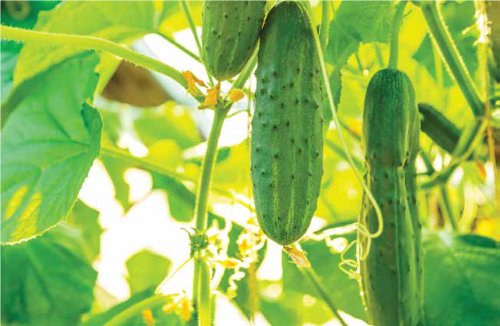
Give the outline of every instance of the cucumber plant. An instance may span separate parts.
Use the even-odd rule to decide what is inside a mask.
[[[373,325],[500,325],[500,309],[495,299],[500,258],[499,242],[476,235],[458,236],[442,228],[440,216],[444,208],[452,229],[494,235],[496,207],[489,200],[493,182],[489,167],[494,159],[475,149],[492,115],[487,100],[497,87],[488,71],[488,7],[483,2],[415,1],[416,7],[404,13],[407,1],[341,1],[221,1],[181,2],[157,1],[64,1],[55,7],[53,2],[2,1],[2,244],[2,297],[2,324],[13,325],[216,325],[256,323],[260,317],[275,325],[325,324],[332,316],[345,326],[344,312]],[[97,265],[101,233],[98,221],[108,219],[83,203],[100,208],[118,199],[127,213],[138,214],[144,208],[170,219],[169,228],[155,235],[157,225],[136,224],[138,230],[148,226],[147,241],[170,241],[159,248],[133,234],[126,235],[127,247],[149,244],[162,255],[143,250],[126,262],[131,298],[101,312],[118,299],[95,291],[97,276],[109,262],[106,254]],[[116,69],[121,59],[171,78],[165,87],[170,100],[159,108],[146,110],[102,99],[104,89],[121,87],[120,92],[133,92],[126,73]],[[167,210],[132,199],[137,185],[129,169],[139,169],[152,178],[152,189],[166,191]],[[128,47],[147,33],[156,33],[179,50],[163,62]],[[261,271],[266,272],[266,250],[271,240],[283,246],[282,281],[261,280]],[[422,101],[439,104],[457,118],[466,103],[476,119],[462,131],[432,108],[422,104],[417,112],[415,92]],[[450,153],[428,153],[418,145],[420,129]],[[106,169],[116,193],[94,198],[105,183],[91,169]],[[230,320],[218,300],[225,297],[242,311],[245,320]],[[193,262],[193,279],[171,287],[173,278]],[[406,27],[417,21],[428,25],[402,29],[402,59],[398,67],[398,32],[404,20]],[[208,75],[199,76],[197,68],[178,64],[188,57],[203,65]],[[190,221],[193,225],[183,246],[172,241]],[[148,153],[144,158],[128,152],[140,142]],[[229,215],[219,204],[232,202],[239,213]],[[259,296],[279,287],[281,294],[269,300]],[[458,166],[463,173],[453,178],[453,193],[446,182]],[[359,90],[366,90],[365,112],[361,113]],[[246,127],[247,135],[241,139],[229,131]],[[221,136],[224,143],[242,142],[217,152]],[[320,298],[329,311],[307,303]],[[441,60],[451,77],[444,86]],[[197,45],[193,53],[184,43],[192,37]],[[364,178],[362,174],[362,146],[366,152]],[[425,164],[427,173],[421,173],[417,154]],[[349,172],[347,163],[354,167],[353,156],[358,156],[358,166]],[[354,122],[363,120],[362,137]],[[109,242],[102,242],[103,252],[109,252]],[[447,167],[432,166],[440,158]],[[443,203],[434,203],[439,190]],[[246,112],[249,119],[232,118]],[[390,52],[388,69],[383,56]],[[483,216],[472,216],[475,206]],[[353,137],[343,138],[346,127]],[[423,40],[416,52],[415,39]]]

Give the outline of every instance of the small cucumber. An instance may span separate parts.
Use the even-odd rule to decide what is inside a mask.
[[[365,101],[363,123],[363,138],[366,154],[367,173],[365,177],[368,186],[379,206],[383,216],[383,231],[380,236],[371,240],[371,247],[368,257],[361,261],[360,269],[364,296],[371,322],[376,326],[413,326],[421,322],[422,305],[421,288],[422,283],[420,230],[415,198],[416,191],[414,166],[418,147],[419,127],[418,111],[413,87],[407,75],[397,69],[385,69],[375,73],[368,86]],[[372,234],[379,228],[375,211],[365,196],[360,223],[364,223]],[[362,244],[366,245],[366,238],[360,234]]]
[[[205,1],[202,14],[203,15],[202,30],[202,58],[205,65],[210,74],[214,76],[217,80],[222,81],[235,76],[241,71],[249,59],[255,47],[264,22],[266,1]]]
[[[262,230],[269,238],[282,245],[287,245],[301,238],[307,230],[316,209],[321,184],[323,151],[323,120],[322,105],[323,95],[318,54],[313,35],[313,30],[306,10],[300,2],[284,1],[275,6],[270,12],[262,33],[258,59],[256,99],[255,113],[252,122],[251,163],[251,172],[257,216]]]
[[[419,111],[422,116],[421,129],[428,136],[439,146],[451,154],[455,149],[462,134],[461,130],[457,127],[440,112],[430,105],[423,103],[419,103],[418,106]]]

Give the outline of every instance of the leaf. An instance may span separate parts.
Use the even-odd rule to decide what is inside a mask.
[[[81,231],[81,235],[84,241],[82,249],[85,251],[87,259],[91,263],[99,256],[100,250],[100,238],[103,231],[99,223],[99,212],[96,210],[88,206],[80,200],[77,200],[69,217],[67,223]]]
[[[156,31],[155,17],[156,13],[152,1],[68,1],[49,12],[40,14],[35,30],[91,36],[107,39],[117,42],[125,43]],[[86,51],[75,47],[47,46],[30,42],[24,46],[19,58],[19,62],[14,74],[15,87],[25,80],[70,57]],[[164,6],[173,6],[168,2]]]
[[[129,210],[132,205],[129,200],[130,192],[130,187],[128,183],[124,180],[124,174],[129,167],[131,166],[122,160],[112,157],[103,155],[99,158],[103,164],[108,173],[109,177],[110,177],[114,187],[116,200],[121,204],[125,212]]]
[[[500,243],[485,237],[474,235],[454,235],[444,232],[426,234],[424,238],[425,262],[425,303],[428,325],[439,325],[446,326],[451,325],[471,326],[482,325],[500,325],[500,302],[498,294],[500,290],[500,284],[497,279],[500,274]]]
[[[475,24],[474,16],[475,10],[474,2],[464,1],[460,2],[448,1],[441,6],[441,12],[446,23],[449,31],[466,66],[468,71],[473,77],[477,70],[478,64],[477,50],[475,46],[477,36],[470,33],[464,34],[464,30]],[[427,34],[417,50],[412,57],[420,64],[424,66],[431,76],[437,81],[433,46],[430,36]],[[443,86],[449,87],[455,85],[445,65],[443,65]]]
[[[187,109],[176,105],[174,102],[167,102],[164,106],[151,110],[141,110],[140,116],[134,121],[135,130],[144,144],[148,147],[159,140],[166,139],[170,139],[175,141],[181,149],[185,149],[194,146],[202,141],[201,136],[194,122]]]
[[[360,43],[380,42],[383,43],[387,42],[389,38],[395,4],[391,1],[342,1],[339,7],[335,13],[334,18],[330,24],[329,40],[325,58],[327,62],[334,66],[334,70],[330,77],[330,84],[335,105],[339,105],[341,90],[341,70],[351,55],[357,51]]]
[[[67,217],[94,160],[99,155],[100,145],[101,121],[99,113],[85,102],[91,98],[98,78],[93,72],[98,56],[92,55],[69,60],[53,68],[36,78],[36,83],[30,83],[29,92],[22,87],[18,88],[5,107],[10,107],[11,113],[3,129],[1,144],[3,157],[1,164],[1,172],[3,177],[1,181],[2,243],[12,243],[39,235]],[[78,75],[78,83],[72,83],[67,80],[74,80]]]
[[[6,1],[2,1],[1,21],[2,25],[18,27],[29,29],[33,27],[37,20],[38,13],[42,10],[50,10],[60,2],[58,1],[26,1],[22,3],[18,3],[22,8],[13,13],[10,11],[12,10],[16,11],[16,2],[10,1],[9,4],[14,4],[13,6],[9,6]],[[1,40],[1,101],[3,102],[7,97],[12,88],[13,80],[13,72],[20,52],[23,44],[5,40]],[[22,11],[24,17],[19,17],[19,11]]]
[[[93,297],[93,288],[96,280],[97,274],[86,260],[80,256],[68,250],[68,246],[77,246],[79,242],[68,229],[57,227],[38,238],[13,246],[2,246],[1,262],[2,266],[1,283],[2,305],[2,324],[33,325],[41,326],[68,325],[77,325],[81,315],[91,308]]]
[[[310,240],[301,242],[302,248],[308,255],[312,267],[316,272],[321,280],[327,291],[339,309],[359,319],[367,320],[366,314],[361,302],[360,289],[357,281],[349,278],[339,267],[340,260],[340,253],[335,252],[331,252],[324,242],[318,242]],[[283,263],[283,290],[286,296],[289,291],[307,294],[322,300],[315,289],[291,261],[287,254],[283,254],[282,265]],[[350,242],[356,239],[355,233],[350,233],[345,235],[332,237],[332,239],[345,238]],[[346,255],[346,259],[355,259],[354,254],[354,249]],[[339,223],[330,227],[342,226],[350,223]]]
[[[171,262],[168,258],[145,249],[135,254],[126,261],[126,265],[128,273],[128,279],[130,290],[133,295],[149,288],[158,286],[167,276],[171,267]]]

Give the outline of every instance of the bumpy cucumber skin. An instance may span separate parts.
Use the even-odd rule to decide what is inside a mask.
[[[361,261],[361,273],[364,297],[371,321],[375,326],[414,326],[421,322],[422,302],[421,292],[422,282],[420,225],[416,208],[414,163],[418,150],[418,136],[419,122],[414,90],[410,80],[403,72],[393,69],[384,69],[375,74],[369,84],[366,95],[363,122],[364,142],[366,153],[367,172],[365,179],[382,212],[384,225],[382,235],[372,240],[370,252],[367,258]],[[376,213],[365,196],[361,219],[372,233],[378,228]],[[362,235],[360,241],[366,245],[366,239]]]
[[[423,103],[419,103],[418,106],[419,111],[422,116],[422,131],[427,135],[439,146],[451,154],[455,149],[458,143],[462,133],[460,129],[457,127],[440,112],[430,105]]]
[[[266,1],[205,1],[203,9],[202,36],[202,58],[205,65],[210,74],[220,81],[228,79],[238,74],[243,68],[250,57],[255,47],[264,22]]]
[[[255,205],[259,223],[264,233],[278,244],[287,245],[300,239],[307,230],[316,209],[321,184],[323,151],[323,134],[322,91],[320,69],[317,50],[313,37],[313,31],[305,8],[297,2],[285,1],[275,6],[268,15],[261,37],[257,72],[256,106],[252,123],[251,168]]]

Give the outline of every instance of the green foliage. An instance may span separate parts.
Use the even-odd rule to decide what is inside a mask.
[[[2,145],[3,159],[1,164],[2,172],[2,243],[10,243],[20,241],[40,234],[67,217],[93,161],[99,155],[101,124],[100,114],[85,102],[91,98],[98,78],[92,71],[97,63],[96,56],[87,56],[65,62],[36,77],[36,87],[32,87],[25,93],[22,86],[16,90],[11,99],[3,108],[10,106],[13,111],[2,130]],[[79,74],[79,84],[64,83]]]
[[[78,231],[64,226],[58,226],[38,238],[13,246],[2,246],[1,252],[2,273],[1,277],[2,313],[2,324],[11,325],[38,325],[42,326],[65,325],[74,325],[78,323],[81,315],[90,309],[93,298],[93,289],[97,274],[86,259],[83,253],[77,254],[84,242],[80,241]]]
[[[475,235],[454,235],[443,232],[427,234],[424,237],[425,263],[426,271],[425,275],[426,301],[425,305],[428,325],[462,325],[466,326],[481,325],[494,325],[500,323],[500,305],[497,294],[500,290],[500,284],[494,281],[496,276],[500,273],[500,243],[492,239]]]
[[[44,1],[28,2],[2,1],[1,22],[4,25],[20,27],[30,29],[36,24],[38,13],[43,10],[50,10],[57,5],[60,1]],[[7,97],[12,87],[13,81],[13,72],[16,65],[18,56],[23,44],[5,40],[1,40],[1,101],[3,102]]]
[[[129,317],[119,325],[196,325],[196,311],[187,309],[192,304],[187,264],[174,278],[184,280],[179,293],[160,298],[153,291],[159,283],[187,257],[167,257],[154,253],[190,245],[170,242],[165,249],[150,244],[172,238],[174,229],[191,228],[197,205],[197,190],[213,111],[197,111],[190,96],[170,79],[154,74],[170,101],[156,108],[139,108],[102,99],[103,90],[122,59],[106,52],[84,53],[77,45],[53,46],[44,35],[37,43],[20,43],[2,40],[1,67],[2,113],[2,241],[13,245],[2,245],[2,325],[104,325],[124,313]],[[259,247],[256,262],[236,268],[222,266],[245,258],[243,239],[250,234],[261,240],[252,209],[251,154],[249,117],[266,118],[269,153],[279,150],[275,173],[285,179],[298,167],[309,167],[310,161],[281,155],[292,150],[291,141],[322,134],[326,146],[304,145],[310,152],[322,148],[323,177],[303,179],[298,188],[320,189],[310,231],[326,224],[316,235],[353,222],[359,214],[363,193],[354,173],[350,168],[335,129],[330,125],[331,111],[318,94],[319,77],[309,80],[295,71],[319,68],[310,43],[310,24],[300,17],[260,39],[263,48],[257,72],[257,93],[253,79],[241,87],[247,96],[235,104],[224,123],[208,194],[208,234],[198,236],[212,267],[212,296],[234,305],[251,323],[264,318],[272,325],[334,324],[333,315],[313,285],[284,253],[281,261],[268,243]],[[498,283],[500,246],[495,240],[470,234],[458,235],[442,231],[444,207],[440,187],[421,189],[429,178],[423,166],[410,164],[387,176],[365,160],[361,126],[364,93],[374,73],[386,67],[395,1],[345,1],[331,3],[328,46],[324,53],[330,83],[346,140],[358,170],[376,178],[376,199],[398,197],[408,208],[408,214],[394,204],[383,207],[384,217],[399,210],[404,231],[413,228],[415,238],[386,222],[384,231],[394,231],[403,245],[388,241],[395,252],[418,246],[418,214],[424,225],[424,282],[427,325],[499,325]],[[182,3],[171,1],[58,2],[54,1],[15,2],[19,12],[13,14],[2,0],[2,24],[53,32],[91,36],[111,40],[126,47],[150,33],[164,34],[195,53],[184,57],[165,45],[166,38],[148,36],[133,47],[170,65],[180,74],[188,70],[203,80],[206,68],[190,59],[202,54],[196,52]],[[410,162],[419,148],[427,154],[437,173],[455,156],[434,146],[434,142],[444,148],[456,146],[444,129],[454,124],[453,139],[459,139],[455,130],[470,130],[471,112],[458,84],[453,83],[434,41],[428,36],[426,21],[416,3],[407,6],[400,35],[399,67],[410,77],[419,103],[432,103],[450,121],[430,124],[424,111],[423,130],[432,137],[404,138]],[[451,211],[458,217],[459,229],[498,237],[498,224],[492,198],[493,189],[486,146],[480,146],[447,186]],[[356,240],[356,231],[319,240],[306,234],[300,243],[327,293],[340,311],[367,322],[359,284],[338,267],[342,261],[339,244]],[[444,1],[441,10],[452,37],[471,76],[480,96],[485,90],[483,83],[485,68],[473,2]],[[160,232],[162,239],[148,239],[147,250],[142,243],[133,256],[110,255],[110,240],[127,223],[145,223],[135,214],[143,209],[169,226]],[[404,126],[397,111],[387,114],[385,104],[376,113],[381,122],[370,124],[379,143],[374,152],[387,161],[402,144],[386,125]],[[123,208],[123,219],[116,218],[120,211],[105,193],[110,185],[103,179],[103,198],[89,199],[87,186],[76,199],[94,161],[99,159],[88,182],[92,188],[103,166],[112,181],[115,198]],[[229,11],[232,32],[252,30],[243,23],[234,28],[234,20],[263,15],[261,2],[223,4],[259,7],[255,12]],[[202,1],[189,1],[191,20],[203,35]],[[419,288],[417,250],[406,258],[412,264],[408,284]],[[235,46],[256,42],[252,37],[224,41],[224,53],[233,51]],[[373,282],[386,299],[397,282],[391,281]],[[368,263],[377,259],[377,252],[393,257],[375,241],[388,238],[383,236],[374,241]],[[314,24],[321,21],[323,6],[311,3],[310,19]],[[149,197],[162,200],[157,191],[165,191],[168,208],[151,206]],[[268,278],[268,267],[281,263],[282,279]],[[217,62],[230,69],[229,57],[248,60],[235,51]],[[223,81],[219,101],[226,101],[232,80]],[[287,193],[282,191],[279,206],[283,211],[292,206]],[[306,104],[313,97],[320,105],[319,111],[309,115]],[[110,282],[107,267],[111,261],[121,274]],[[383,89],[372,96],[379,102],[396,91]],[[322,128],[309,128],[310,121],[321,116],[326,120]],[[235,298],[231,276],[241,270],[245,276],[236,282]],[[390,261],[385,266],[397,266],[403,280],[405,263]],[[286,114],[274,114],[279,102],[287,103]],[[136,233],[118,234],[136,245]],[[356,248],[351,247],[344,258],[355,259]],[[217,304],[217,319],[228,314]],[[302,6],[286,2],[273,9]],[[267,1],[265,10],[270,11],[277,2]],[[217,12],[218,23],[224,24],[223,14]],[[272,167],[273,156],[261,166]],[[138,191],[143,191],[141,200],[133,201]],[[139,169],[146,173],[125,173],[131,169]],[[307,192],[299,198],[306,207]],[[364,209],[373,222],[374,213]],[[278,25],[271,16],[268,25]],[[234,320],[233,324],[245,324],[244,320]],[[293,89],[280,80],[294,83]],[[356,324],[346,316],[347,325]]]
[[[128,272],[128,280],[130,288],[132,294],[135,294],[152,287],[157,287],[167,276],[171,267],[171,262],[168,258],[147,250],[142,250],[131,257],[127,260],[126,264]]]
[[[475,10],[473,2],[466,1],[460,2],[448,1],[442,6],[441,11],[451,35],[454,40],[457,47],[470,74],[474,74],[478,67],[478,61],[475,47],[475,43],[477,39],[476,31],[473,29],[466,31],[474,25],[474,14]],[[437,78],[435,60],[436,53],[433,49],[432,42],[430,36],[426,35],[422,41],[417,51],[414,53],[413,58],[423,65],[437,82]],[[450,87],[454,83],[444,65],[441,67],[444,80],[444,86]]]
[[[383,43],[387,42],[389,37],[394,8],[393,2],[387,1],[343,1],[335,13],[335,15],[330,25],[330,30],[328,46],[325,57],[326,61],[334,66],[334,70],[330,77],[330,83],[335,104],[339,104],[341,93],[341,70],[353,53],[357,52],[358,48],[361,43],[379,42]]]

